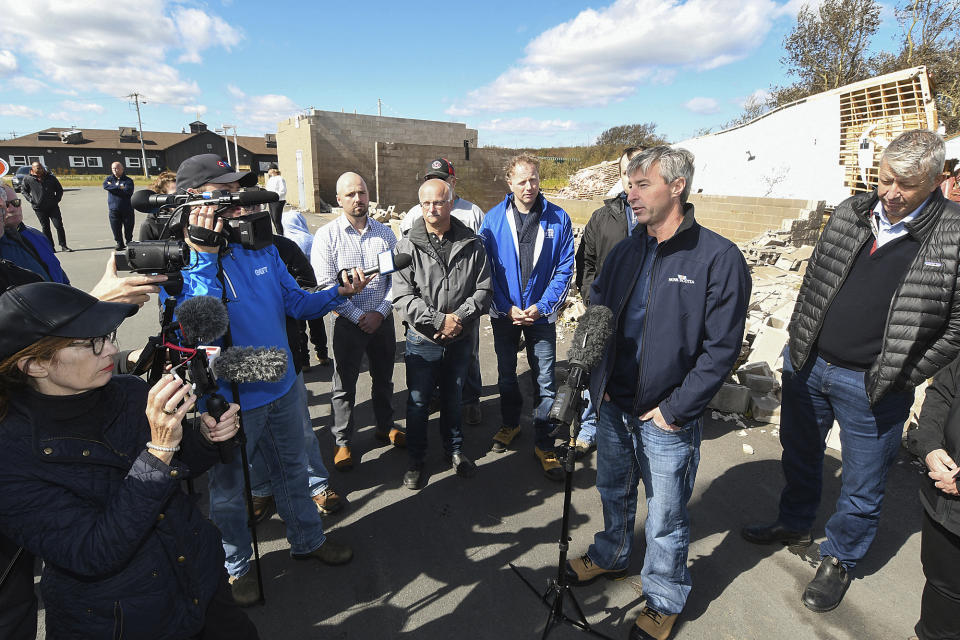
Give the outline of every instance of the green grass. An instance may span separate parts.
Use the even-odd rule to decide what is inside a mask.
[[[101,186],[108,174],[96,175],[61,175],[57,174],[57,178],[63,187],[69,187],[96,186]],[[133,176],[134,180],[137,181],[137,176]],[[139,176],[142,181],[143,176]]]

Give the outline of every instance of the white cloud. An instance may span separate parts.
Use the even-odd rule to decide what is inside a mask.
[[[198,116],[203,116],[208,110],[208,106],[200,104],[202,105],[188,105],[183,107],[182,110],[184,113],[193,115]]]
[[[198,9],[190,8],[178,8],[175,12],[173,17],[185,52],[179,57],[178,62],[201,63],[200,51],[215,45],[220,45],[229,51],[243,36],[241,31],[233,27],[217,16],[211,16]]]
[[[238,124],[244,124],[251,128],[255,128],[271,132],[275,131],[278,122],[289,117],[301,109],[288,96],[274,94],[268,94],[257,96],[249,96],[235,85],[228,85],[227,90],[234,98],[236,102],[233,112]]]
[[[62,123],[68,123],[72,118],[71,114],[70,114],[65,111],[58,111],[56,112],[47,113],[46,118],[51,121],[58,121]]]
[[[140,0],[130,3],[107,0],[34,0],[29,3],[6,3],[3,20],[0,24],[0,38],[33,67],[43,69],[45,82],[62,90],[94,91],[117,97],[137,91],[156,101],[177,104],[194,103],[201,90],[197,82],[184,78],[166,59],[178,51],[191,60],[199,60],[199,51],[210,46],[227,46],[222,37],[211,37],[210,29],[229,34],[232,39],[241,35],[220,18],[199,12],[208,19],[194,33],[206,34],[209,38],[200,45],[182,40],[175,20],[191,11],[167,0]]]
[[[551,120],[538,120],[526,117],[504,119],[496,118],[478,125],[478,129],[494,132],[543,133],[550,133],[574,131],[581,129],[582,125],[576,121],[555,119]]]
[[[61,104],[65,110],[76,112],[76,111],[91,112],[100,114],[105,112],[105,108],[101,105],[96,103],[82,103],[70,100],[64,100]]]
[[[719,105],[716,99],[705,97],[696,97],[684,103],[684,107],[690,111],[700,114],[714,114],[720,111]]]
[[[736,99],[735,102],[739,107],[743,108],[753,104],[765,104],[773,95],[767,90],[763,88],[759,88],[747,96]]]
[[[48,86],[42,81],[35,78],[19,75],[21,76],[14,76],[8,80],[9,85],[18,91],[29,94],[36,93],[46,88]]]
[[[11,74],[17,71],[18,67],[16,58],[12,52],[8,50],[0,50],[0,76],[3,76]]]
[[[526,56],[487,85],[474,90],[447,110],[448,115],[462,116],[482,111],[504,112],[523,107],[562,107],[601,106],[634,94],[640,82],[662,83],[671,81],[677,70],[703,70],[715,68],[742,58],[762,43],[781,8],[771,0],[744,0],[735,3],[712,0],[618,0],[601,10],[586,9],[571,20],[546,31],[530,41],[525,50]]]
[[[24,118],[36,118],[42,115],[42,111],[23,105],[21,105],[5,103],[6,104],[0,104],[0,116],[6,116]]]

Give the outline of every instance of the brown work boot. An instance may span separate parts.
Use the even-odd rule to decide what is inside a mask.
[[[625,578],[627,574],[627,569],[619,570],[605,569],[593,563],[586,553],[580,557],[572,560],[568,560],[566,567],[566,576],[570,585],[575,586],[583,586],[591,583],[601,576],[611,580],[619,580]]]
[[[236,604],[241,607],[248,607],[257,603],[260,599],[260,595],[255,566],[251,565],[246,573],[241,576],[230,576],[228,580],[233,598]]]
[[[328,536],[325,542],[318,548],[306,554],[292,554],[292,557],[297,560],[317,559],[326,564],[331,565],[340,565],[348,563],[352,559],[353,555],[352,549],[345,545],[335,542]]]
[[[554,481],[558,481],[563,480],[564,472],[562,467],[554,451],[542,451],[539,447],[535,447],[534,452],[536,457],[539,461],[543,472],[546,477]]]
[[[274,499],[272,495],[262,497],[258,496],[252,496],[252,503],[254,524],[258,524],[267,519],[276,511],[276,507]]]
[[[340,496],[333,489],[328,487],[312,497],[320,513],[327,515],[334,513],[340,510],[343,505]]]
[[[377,428],[375,432],[375,438],[379,441],[385,443],[389,442],[394,446],[398,448],[406,448],[406,433],[395,427],[388,429],[390,430]]]
[[[337,470],[342,471],[347,471],[353,468],[353,462],[350,447],[348,446],[337,446],[334,458],[334,465]]]
[[[678,614],[663,614],[645,605],[630,632],[629,640],[666,640],[670,635]]]
[[[502,426],[494,436],[491,448],[492,452],[502,453],[506,452],[508,448],[514,439],[520,435],[520,426],[511,427]]]

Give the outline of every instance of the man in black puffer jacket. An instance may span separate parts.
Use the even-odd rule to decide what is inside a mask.
[[[912,130],[899,135],[885,150],[880,162],[878,191],[852,197],[839,205],[825,228],[811,258],[789,327],[789,345],[784,353],[781,422],[782,463],[786,484],[780,499],[778,520],[772,524],[747,526],[741,533],[747,540],[760,544],[779,542],[793,546],[809,544],[821,496],[824,440],[835,419],[840,425],[843,463],[842,488],[835,512],[825,525],[826,541],[820,545],[822,563],[803,593],[803,604],[818,613],[838,607],[850,582],[849,571],[864,557],[876,534],[887,474],[899,450],[903,426],[914,398],[914,387],[949,363],[960,350],[960,281],[957,274],[960,255],[960,205],[945,200],[939,187],[945,152],[943,138],[928,130]]]

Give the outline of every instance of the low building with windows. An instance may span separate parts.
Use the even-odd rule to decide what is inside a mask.
[[[237,136],[236,147],[232,136],[228,138],[208,130],[206,124],[196,121],[180,132],[143,132],[143,154],[140,145],[140,135],[135,128],[120,127],[116,130],[53,128],[6,140],[0,140],[0,156],[10,164],[11,171],[38,161],[55,174],[107,174],[113,162],[121,161],[131,175],[142,174],[144,154],[148,170],[152,174],[165,170],[176,171],[183,160],[194,155],[205,153],[215,153],[227,160],[229,147],[229,162],[239,170],[254,170],[261,174],[277,162],[276,136],[270,133],[263,137]]]

